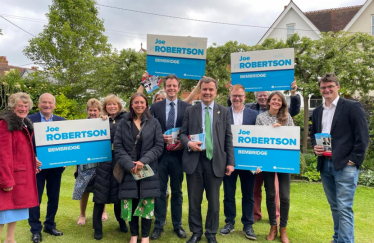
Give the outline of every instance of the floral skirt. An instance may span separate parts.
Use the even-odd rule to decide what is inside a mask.
[[[148,219],[152,219],[152,218],[154,214],[154,198],[143,198],[145,199],[140,199],[138,204],[134,212],[133,216],[136,216]],[[132,213],[132,199],[123,199],[125,200],[121,200],[121,210],[122,218],[125,220],[131,221]]]

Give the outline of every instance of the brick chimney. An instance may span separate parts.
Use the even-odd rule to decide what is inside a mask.
[[[38,69],[38,67],[32,66],[31,69],[37,71]]]
[[[8,62],[6,58],[6,56],[0,56],[0,66],[8,66]]]

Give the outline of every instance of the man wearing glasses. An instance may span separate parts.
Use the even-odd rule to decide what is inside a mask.
[[[312,128],[310,135],[311,141],[315,154],[318,155],[318,162],[317,169],[320,173],[325,193],[332,212],[334,227],[333,243],[341,242],[354,243],[354,217],[352,208],[353,204],[354,196],[357,185],[359,169],[364,159],[369,140],[369,135],[365,112],[361,104],[355,101],[349,100],[339,97],[338,92],[340,88],[339,81],[334,73],[323,76],[318,82],[320,91],[324,99],[324,103],[313,111]],[[316,144],[315,133],[327,133],[331,135],[331,143],[332,153],[331,157],[323,155],[324,151],[324,147]]]
[[[257,240],[257,239],[252,226],[254,223],[253,211],[254,205],[253,192],[255,180],[255,175],[249,170],[234,170],[230,176],[224,176],[223,180],[224,190],[224,202],[225,226],[219,231],[223,235],[228,235],[234,228],[236,213],[236,208],[235,195],[238,175],[240,177],[242,197],[242,215],[241,219],[243,226],[243,232],[248,239],[253,240]],[[243,86],[239,84],[232,86],[230,97],[232,105],[230,108],[231,118],[231,125],[255,125],[257,114],[257,112],[248,108],[245,108],[244,104],[245,98],[245,90]]]

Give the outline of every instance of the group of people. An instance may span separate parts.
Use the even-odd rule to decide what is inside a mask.
[[[218,86],[216,79],[203,76],[194,92],[199,89],[201,101],[193,106],[177,97],[181,87],[179,78],[169,74],[163,81],[164,90],[156,93],[151,106],[142,91],[132,95],[129,102],[129,111],[126,112],[119,97],[111,95],[106,96],[101,104],[97,99],[90,99],[87,104],[88,118],[109,120],[112,146],[112,161],[77,166],[73,199],[80,200],[79,226],[85,224],[86,210],[89,193],[93,192],[94,209],[93,214],[94,239],[103,239],[103,221],[107,219],[105,204],[114,203],[114,212],[121,232],[129,232],[125,221],[128,221],[131,235],[130,243],[136,243],[141,236],[141,243],[147,243],[150,239],[160,239],[166,223],[168,187],[170,183],[170,209],[173,228],[177,237],[186,239],[187,235],[182,226],[182,209],[183,203],[182,182],[186,173],[189,206],[188,217],[189,230],[193,233],[186,243],[195,243],[200,241],[204,232],[201,213],[204,190],[208,203],[205,225],[205,236],[209,243],[216,243],[216,233],[227,235],[235,229],[236,207],[235,196],[237,177],[241,179],[243,233],[249,240],[257,240],[252,224],[261,219],[261,185],[265,185],[267,210],[269,215],[270,231],[266,239],[272,242],[279,233],[282,243],[290,242],[286,231],[290,206],[290,174],[261,171],[236,170],[231,129],[231,125],[258,125],[278,127],[294,125],[292,117],[300,112],[300,98],[296,93],[296,82],[292,82],[291,103],[289,108],[282,92],[259,92],[255,94],[258,103],[245,104],[246,95],[244,86],[238,84],[231,87],[229,98],[230,108],[215,103]],[[27,116],[34,104],[27,93],[17,93],[10,96],[8,104],[10,111],[0,114],[0,235],[3,228],[7,223],[6,243],[15,243],[14,234],[17,220],[29,219],[33,243],[42,242],[41,231],[56,236],[64,234],[56,228],[55,217],[57,211],[63,167],[39,170],[41,163],[37,158],[33,138],[33,123],[65,120],[53,114],[56,103],[53,95],[46,93],[39,97],[39,112]],[[333,74],[326,74],[318,84],[325,103],[314,110],[312,129],[310,135],[314,151],[318,158],[318,169],[321,173],[322,183],[332,212],[334,223],[333,243],[354,242],[353,199],[357,184],[358,172],[367,148],[369,137],[365,113],[359,103],[339,97],[339,79]],[[323,132],[331,134],[332,157],[323,155],[323,146],[316,145],[315,134]],[[40,206],[45,184],[48,198],[47,213],[43,228],[40,218]],[[223,181],[225,225],[219,230],[220,198],[220,187]],[[180,133],[175,146],[170,149],[167,145],[172,142],[172,135],[165,135],[165,131],[180,127]],[[133,175],[142,170],[146,166],[152,168],[154,175],[137,181]],[[205,149],[201,148],[202,141],[191,141],[189,135],[205,133]],[[153,231],[151,235],[152,218],[155,218]]]

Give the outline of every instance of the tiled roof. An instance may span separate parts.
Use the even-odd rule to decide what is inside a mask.
[[[322,32],[326,32],[330,31],[337,32],[344,29],[346,25],[350,22],[363,5],[356,5],[358,6],[353,6],[338,8],[328,9],[308,12],[304,12],[305,16]]]

